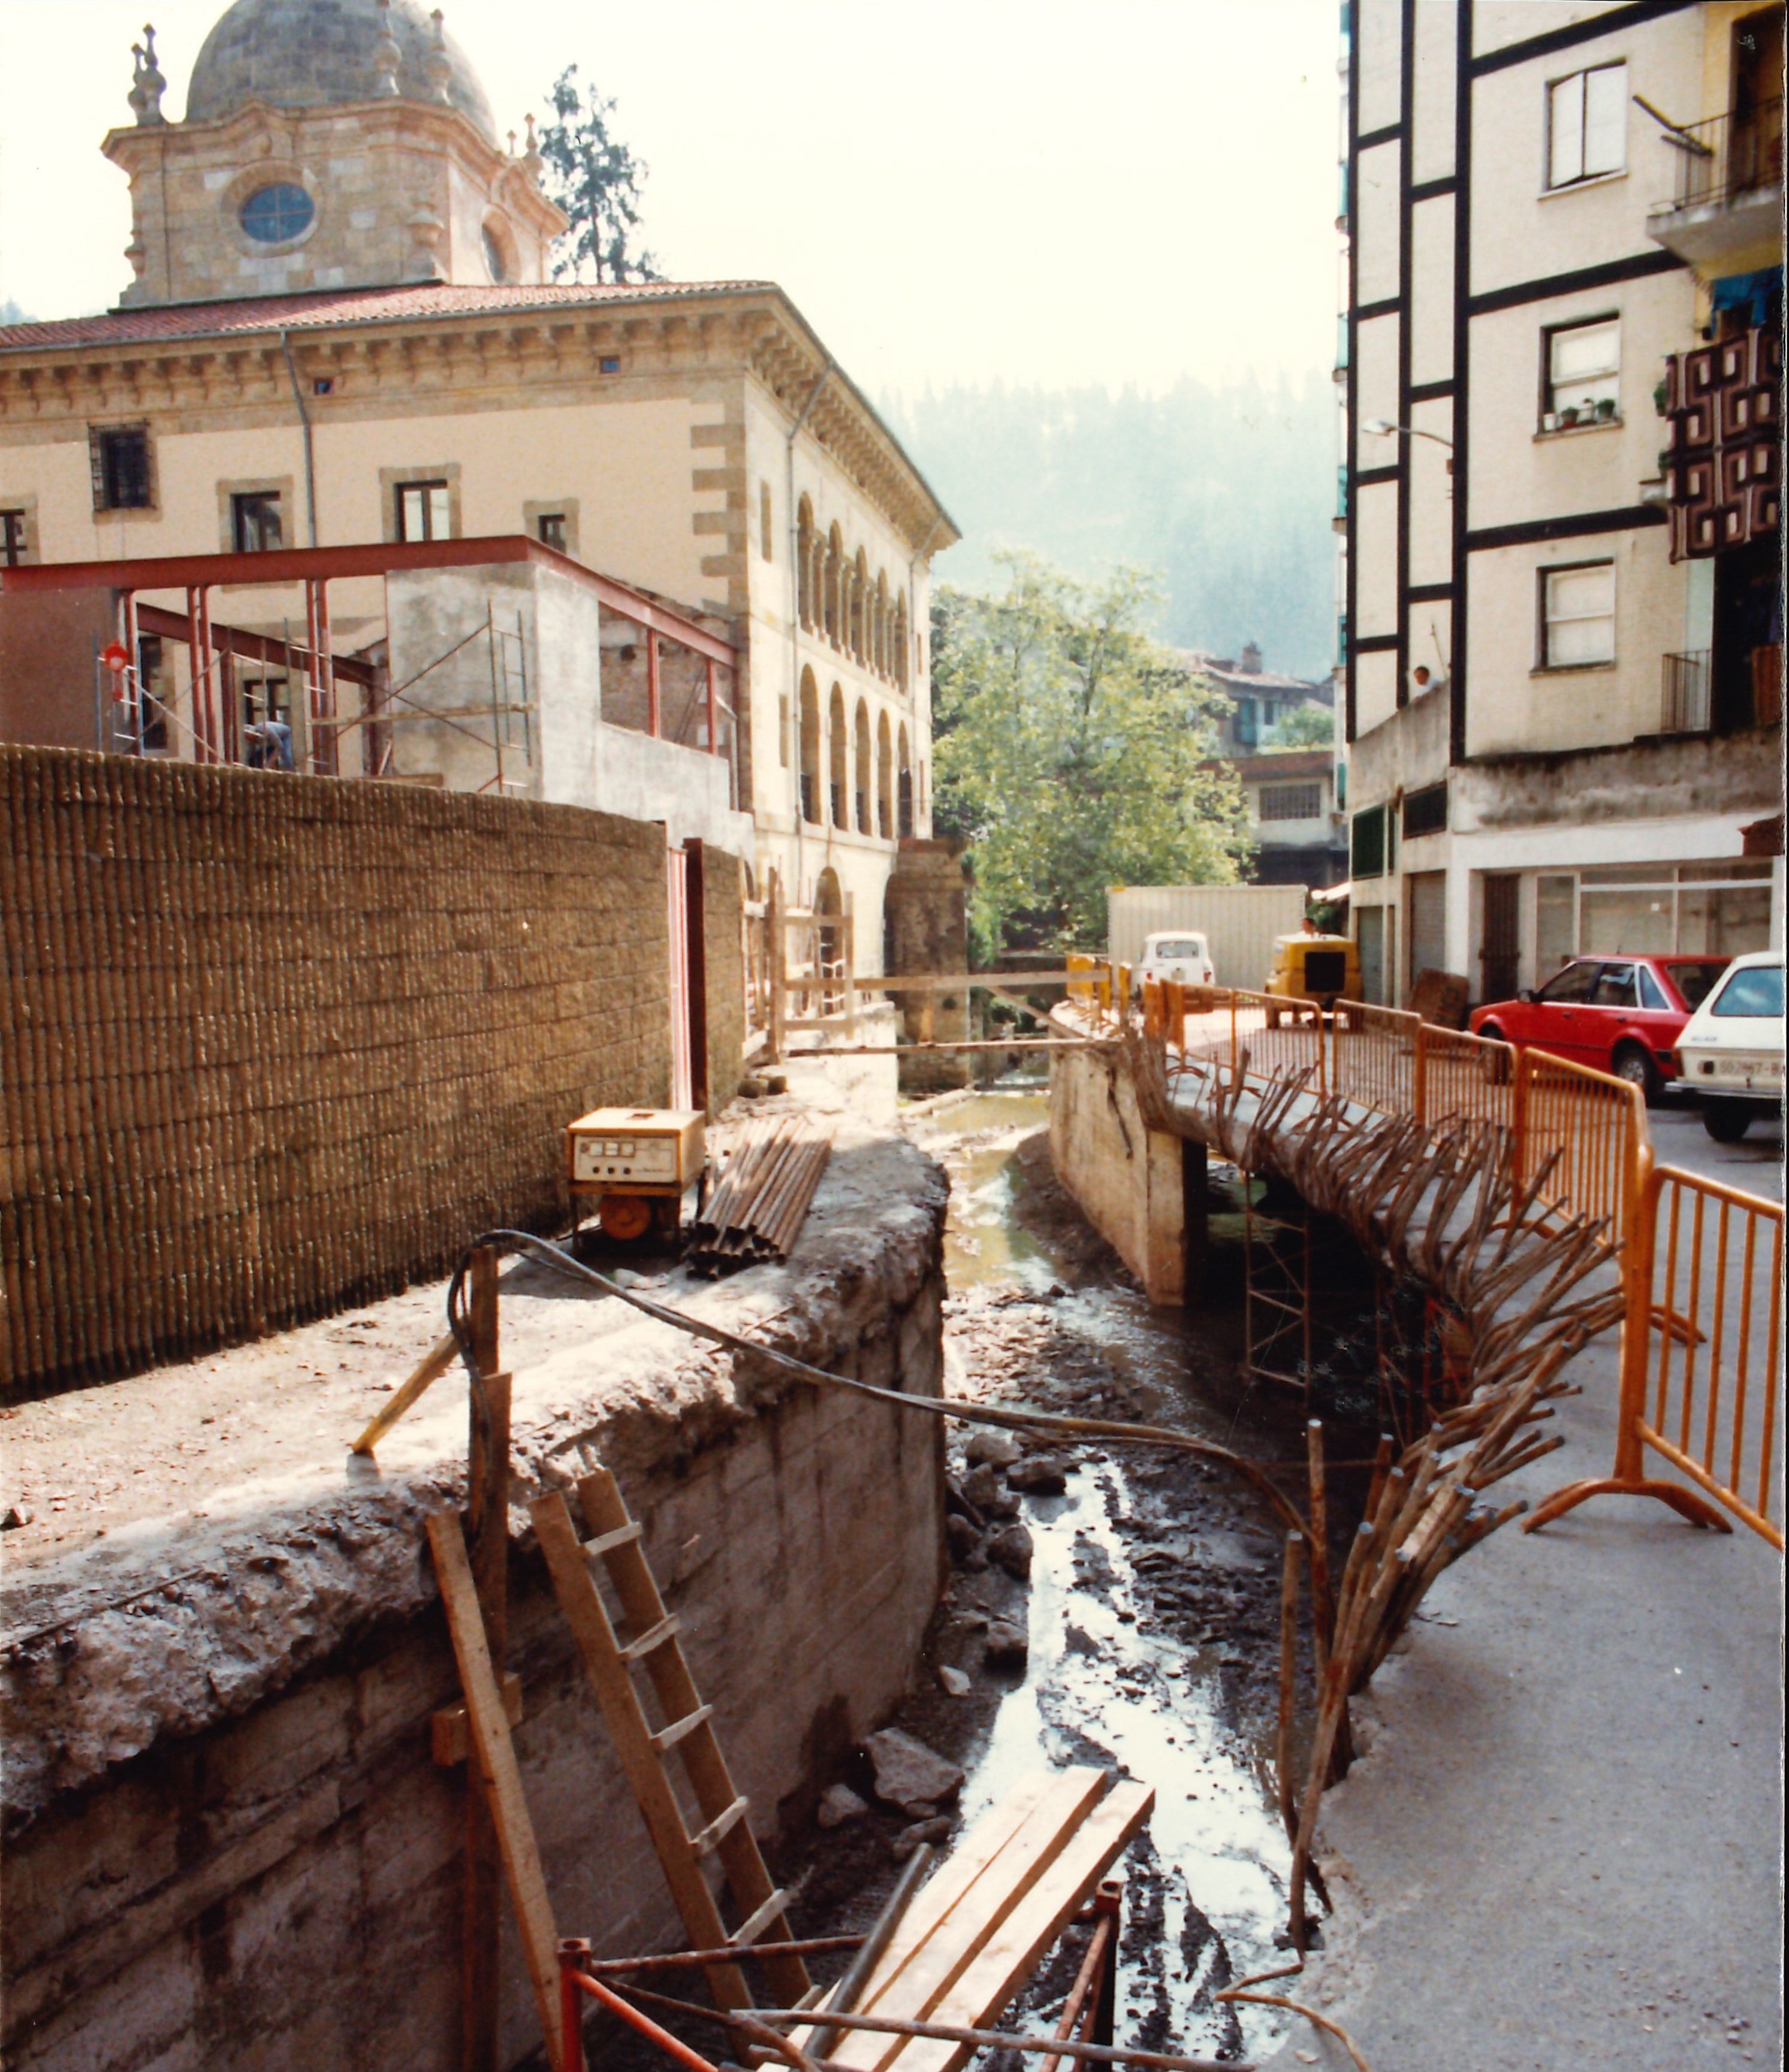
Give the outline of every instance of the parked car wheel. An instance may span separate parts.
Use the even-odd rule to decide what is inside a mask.
[[[1711,1101],[1704,1110],[1703,1120],[1708,1135],[1719,1144],[1735,1144],[1744,1139],[1753,1118],[1751,1108],[1742,1102],[1723,1100]]]
[[[1493,1085],[1507,1085],[1512,1075],[1513,1051],[1503,1031],[1496,1024],[1487,1024],[1478,1033],[1487,1042],[1501,1047],[1483,1054],[1483,1068],[1487,1083]]]
[[[1648,1105],[1655,1100],[1662,1092],[1663,1079],[1651,1059],[1638,1044],[1628,1043],[1618,1046],[1611,1060],[1612,1075],[1639,1088]]]

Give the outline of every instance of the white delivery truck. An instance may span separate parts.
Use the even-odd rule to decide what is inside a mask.
[[[1300,886],[1170,886],[1109,887],[1108,902],[1109,955],[1117,961],[1136,966],[1143,961],[1146,939],[1172,930],[1196,933],[1204,938],[1216,985],[1257,992],[1264,990],[1273,961],[1275,938],[1299,931],[1309,902],[1307,889]]]

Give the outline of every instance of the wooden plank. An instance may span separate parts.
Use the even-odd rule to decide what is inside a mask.
[[[527,1967],[551,2058],[560,2053],[558,1966],[553,1916],[502,1698],[496,1683],[471,1567],[458,1515],[442,1511],[427,1519],[427,1531],[466,1704],[474,1759],[492,1816]]]
[[[725,1924],[699,1865],[690,1855],[688,1832],[670,1783],[650,1743],[650,1731],[602,1599],[586,1564],[564,1496],[554,1491],[530,1507],[536,1531],[563,1612],[573,1633],[623,1770],[646,1824],[693,1948],[720,1948],[726,1940]],[[706,1974],[720,2005],[742,2008],[753,2004],[744,1979],[736,1967],[716,1967]]]
[[[986,972],[957,974],[859,976],[857,985],[863,991],[923,993],[993,989],[1001,987],[1060,987],[1075,977],[1085,976],[1061,968],[1034,972]]]
[[[674,1638],[681,1630],[681,1620],[672,1614],[661,1618],[648,1629],[623,1646],[619,1651],[623,1660],[631,1663],[639,1662]]]
[[[643,1530],[636,1521],[613,1531],[598,1535],[582,1543],[584,1553],[589,1558],[598,1557],[620,1546],[640,1540]]]
[[[1026,1984],[1147,1818],[1155,1798],[1151,1786],[1121,1780],[1068,1841],[1047,1870],[1005,1918],[946,1996],[921,2018],[951,2026],[989,2026]],[[928,2038],[897,2038],[890,2060],[900,2072],[957,2072],[977,2054],[976,2046]]]
[[[749,1811],[750,1799],[742,1795],[738,1797],[718,1816],[697,1833],[690,1837],[689,1845],[692,1856],[701,1858],[713,1852],[734,1828]]]
[[[791,1896],[786,1889],[778,1889],[734,1931],[728,1939],[730,1944],[746,1947],[754,1943],[761,1931],[774,1920],[785,1914]]]
[[[351,1453],[370,1455],[383,1437],[447,1370],[457,1356],[457,1342],[450,1333],[438,1342],[350,1446]]]
[[[714,1822],[740,1797],[709,1719],[693,1729],[676,1746],[705,1821]],[[642,1547],[638,1543],[619,1548],[603,1559],[630,1628],[642,1634],[668,1614]],[[734,1906],[744,1917],[758,1909],[775,1889],[748,1821],[740,1820],[722,1836],[718,1854]],[[644,1664],[662,1716],[668,1723],[681,1720],[703,1704],[678,1638],[646,1655]],[[600,1467],[577,1486],[586,1523],[594,1532],[613,1531],[628,1521],[626,1505],[611,1474]],[[779,1922],[759,1946],[767,1951],[764,1978],[781,2004],[792,2006],[809,1988],[806,1967],[799,1958],[777,1959],[773,1944],[791,1938],[787,1923]]]
[[[691,1713],[652,1733],[649,1737],[655,1749],[662,1754],[675,1745],[692,1731],[713,1717],[713,1707],[705,1704]]]
[[[506,1662],[511,1377],[500,1371],[497,1256],[494,1247],[475,1248],[471,1257],[466,1288],[471,1362],[477,1379],[468,1388],[468,1470],[464,1544],[488,1654],[499,1674]],[[497,1816],[475,1765],[467,1766],[466,1883],[463,1921],[463,2037],[464,2072],[498,2072],[501,2000],[500,1947],[504,1868]]]
[[[466,1705],[463,1704],[438,1709],[431,1716],[431,1753],[434,1763],[444,1767],[454,1766],[467,1760],[471,1750]],[[501,1691],[506,1716],[512,1730],[521,1724],[524,1714],[520,1681],[515,1674],[505,1674],[501,1680]]]
[[[991,1811],[916,1897],[894,1940],[857,1998],[857,2010],[914,2020],[929,2018],[1009,1913],[1047,1873],[1077,1828],[1094,1811],[1106,1779],[1103,1770],[1078,1766],[1063,1772],[1038,1772],[1001,1806]],[[904,2039],[851,2031],[840,2038],[831,2052],[835,2062],[873,2072],[894,2058]]]

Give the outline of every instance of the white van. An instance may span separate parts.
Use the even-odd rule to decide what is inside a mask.
[[[1676,1045],[1678,1072],[1672,1090],[1696,1096],[1703,1102],[1705,1126],[1711,1137],[1723,1144],[1739,1141],[1754,1120],[1776,1116],[1780,1109],[1783,1087],[1785,1042],[1783,955],[1780,950],[1737,956],[1683,1027]]]
[[[1133,983],[1139,986],[1145,981],[1171,981],[1190,985],[1213,985],[1216,981],[1207,935],[1197,931],[1176,930],[1151,933],[1145,938],[1142,959],[1134,970]]]

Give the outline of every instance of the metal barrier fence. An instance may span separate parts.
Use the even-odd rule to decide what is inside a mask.
[[[1578,1482],[1555,1492],[1524,1524],[1531,1531],[1598,1494],[1650,1494],[1695,1523],[1729,1531],[1726,1515],[1738,1518],[1780,1552],[1784,1547],[1779,1448],[1784,1212],[1781,1206],[1676,1168],[1656,1166],[1645,1175],[1629,1246],[1633,1264],[1623,1334],[1616,1456],[1611,1476]],[[1685,1476],[1694,1488],[1647,1477],[1648,1449]]]
[[[1266,1082],[1302,1071],[1313,1096],[1334,1095],[1367,1112],[1437,1124],[1458,1116],[1508,1128],[1516,1180],[1540,1180],[1541,1199],[1561,1214],[1606,1220],[1603,1240],[1618,1259],[1626,1293],[1617,1457],[1612,1476],[1570,1485],[1545,1501],[1524,1525],[1530,1531],[1599,1492],[1652,1494],[1696,1522],[1727,1528],[1729,1515],[1783,1548],[1779,1445],[1784,1210],[1779,1205],[1678,1169],[1655,1166],[1641,1090],[1586,1066],[1428,1025],[1409,1012],[1342,1001],[1326,1016],[1314,1003],[1226,989],[1144,986],[1143,1026],[1185,1065],[1203,1060]],[[1129,972],[1086,961],[1071,997],[1104,1020],[1123,1013],[1131,997]],[[1692,1487],[1646,1476],[1648,1449],[1686,1478]]]

